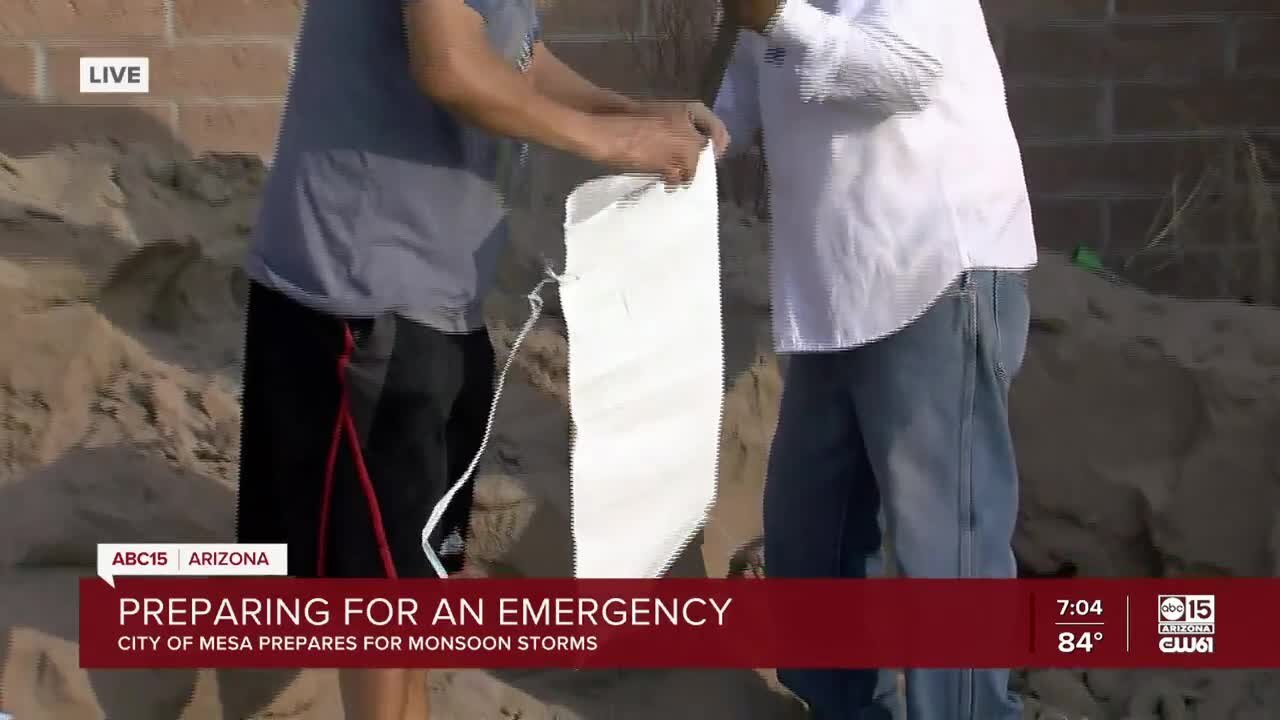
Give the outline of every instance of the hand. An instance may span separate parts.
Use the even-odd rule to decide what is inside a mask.
[[[595,130],[598,138],[593,159],[616,170],[624,172],[657,173],[669,185],[686,184],[693,179],[706,138],[696,128],[689,114],[666,114],[649,114],[595,116]]]
[[[726,18],[740,28],[762,33],[778,13],[782,5],[787,0],[723,0]]]
[[[711,139],[717,159],[722,157],[730,144],[731,136],[723,123],[704,103],[693,101],[641,101],[637,106],[640,114],[652,114],[671,117],[676,122],[683,113],[699,132]]]

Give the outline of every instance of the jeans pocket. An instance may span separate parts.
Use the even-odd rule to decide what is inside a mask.
[[[995,274],[992,289],[992,304],[996,334],[995,362],[997,371],[1005,381],[1011,381],[1021,368],[1024,361],[1030,321],[1030,305],[1026,274],[1022,272],[1000,271]]]

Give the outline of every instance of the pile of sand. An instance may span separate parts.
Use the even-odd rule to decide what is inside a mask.
[[[91,567],[95,542],[230,539],[238,432],[237,401],[244,281],[239,265],[264,174],[258,162],[232,156],[178,161],[142,147],[77,146],[29,159],[0,159],[0,337],[0,479],[0,628],[12,641],[0,667],[0,709],[22,718],[165,720],[228,717],[339,718],[329,674],[85,673],[75,668],[74,577]],[[1280,565],[1280,454],[1269,440],[1280,434],[1280,310],[1158,298],[1081,271],[1049,255],[1032,278],[1034,319],[1026,366],[1015,390],[1014,417],[1025,494],[1017,551],[1027,571],[1050,573],[1073,567],[1089,575],[1273,574]],[[569,572],[565,342],[555,299],[521,354],[519,376],[503,398],[498,436],[483,471],[474,551],[496,574],[557,575]],[[438,673],[433,688],[447,718],[633,717],[792,718],[797,708],[751,673],[672,673],[538,674],[494,678],[478,673]],[[724,573],[729,550],[760,530],[759,498],[781,383],[767,344],[766,232],[729,207],[723,222],[729,387],[723,442],[722,497],[706,534],[705,559],[711,573]],[[1280,682],[1266,673],[1040,672],[1023,678],[1028,693],[1081,718],[1263,718],[1262,707],[1280,708]],[[490,313],[495,339],[504,348],[527,311],[524,295],[537,279],[543,254],[558,255],[558,216],[555,212],[526,213]]]

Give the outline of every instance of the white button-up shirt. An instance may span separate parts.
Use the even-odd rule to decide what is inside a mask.
[[[1030,207],[1019,150],[1006,107],[1003,79],[978,0],[788,0],[766,35],[742,32],[715,106],[740,148],[762,128],[772,216],[771,288],[775,345],[779,352],[831,351],[858,346],[892,334],[920,316],[963,271],[973,269],[1025,269],[1035,264],[1036,252]]]

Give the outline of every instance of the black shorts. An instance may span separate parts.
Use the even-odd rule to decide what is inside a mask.
[[[289,574],[298,577],[436,577],[421,548],[421,531],[434,506],[469,465],[482,440],[493,391],[494,354],[486,331],[451,335],[392,314],[374,319],[342,319],[316,312],[264,286],[250,285],[244,370],[239,490],[237,500],[237,541],[257,543],[288,543]],[[472,487],[459,491],[432,539],[433,548],[450,548],[440,559],[451,573],[461,568],[472,502]],[[360,453],[353,452],[349,430],[354,429]]]

